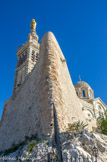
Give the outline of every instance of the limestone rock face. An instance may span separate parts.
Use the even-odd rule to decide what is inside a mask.
[[[59,128],[60,132],[65,131],[68,126],[68,124],[78,120],[85,121],[85,117],[82,111],[82,106],[77,96],[76,95],[74,87],[72,83],[66,63],[66,61],[58,44],[54,36],[51,32],[47,32],[43,37],[40,43],[40,52],[38,61],[35,66],[31,73],[29,74],[24,82],[13,96],[6,102],[1,122],[0,131],[0,150],[4,150],[10,148],[14,144],[21,143],[19,142],[24,141],[26,136],[30,136],[33,134],[48,134],[53,135],[54,128],[53,115],[53,103],[54,103],[56,110]]]
[[[94,146],[98,149],[97,160],[99,162],[106,162],[107,160],[107,136],[99,134],[91,133],[90,134],[87,130],[83,130],[81,131],[76,131],[61,133],[62,159],[63,162],[70,162],[68,161],[77,162],[95,162],[96,160],[95,153],[93,150]],[[59,161],[58,158],[58,152],[55,144],[53,147],[50,137],[46,139],[41,139],[37,140],[37,139],[30,141],[22,146],[19,146],[18,149],[13,152],[12,152],[7,155],[5,155],[5,152],[1,155],[0,156],[1,157],[0,162],[2,162],[4,161],[2,157],[4,157],[4,159],[7,159],[7,162],[12,162],[14,158],[15,159],[14,162],[18,162],[19,160],[23,161],[32,160],[30,161],[35,161],[35,160],[39,162],[42,161],[48,161],[50,158],[50,161]]]
[[[107,160],[107,136],[101,134],[97,134],[93,133],[93,134],[90,133],[86,130],[85,130],[81,132],[73,131],[75,132],[68,132],[62,133],[62,150],[63,160],[70,159],[72,156],[72,160],[76,161],[75,160],[76,157],[77,159],[77,161],[83,161],[84,158],[84,161],[89,162],[96,161],[96,156],[97,154],[97,161],[100,162],[106,162]],[[95,155],[94,149],[94,145],[96,147],[98,151],[96,152],[99,152]]]

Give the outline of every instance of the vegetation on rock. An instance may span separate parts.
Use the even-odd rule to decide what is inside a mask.
[[[26,136],[25,137],[25,141],[20,142],[19,144],[15,144],[13,143],[11,148],[5,150],[0,152],[0,156],[1,155],[5,156],[10,154],[11,153],[12,153],[16,151],[21,147],[27,144],[29,141],[34,140],[36,139],[36,143],[35,141],[36,144],[38,140],[39,141],[38,135],[36,134],[32,135],[30,137]]]
[[[105,117],[101,116],[97,119],[97,130],[101,133],[105,135],[107,135],[107,109],[105,112]]]
[[[29,154],[30,154],[34,151],[35,147],[39,142],[37,141],[35,142],[33,142],[29,144],[27,150]]]
[[[86,129],[87,125],[87,123],[86,125],[83,121],[81,122],[79,121],[68,125],[67,131],[75,131],[76,130],[77,131]]]
[[[4,154],[2,155],[5,156],[18,150],[19,148],[20,147],[25,145],[26,144],[24,140],[23,142],[20,143],[15,145],[14,143],[12,146],[12,147],[4,151],[2,151],[1,150],[0,155]]]

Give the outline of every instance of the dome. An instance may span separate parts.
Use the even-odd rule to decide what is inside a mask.
[[[87,85],[87,83],[83,81],[80,81],[76,83],[74,87],[75,87],[75,90],[78,97],[87,101],[91,100],[89,99],[94,99],[94,93],[92,89],[89,85],[88,83]]]
[[[75,88],[86,87],[86,88],[90,88],[90,89],[92,88],[88,85],[90,84],[87,84],[87,83],[83,81],[80,81],[75,84]]]

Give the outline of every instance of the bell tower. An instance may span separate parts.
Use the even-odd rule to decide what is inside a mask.
[[[17,66],[15,72],[15,77],[14,84],[13,93],[19,89],[19,88],[23,83],[29,73],[31,72],[35,65],[38,59],[39,55],[39,49],[38,36],[36,32],[36,23],[34,19],[32,19],[31,26],[31,31],[29,35],[28,36],[28,41],[23,45],[18,47],[18,49],[16,53],[17,57]]]

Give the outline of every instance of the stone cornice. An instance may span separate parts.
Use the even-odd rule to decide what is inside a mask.
[[[25,47],[26,49],[29,44],[29,42],[26,42],[16,53],[17,56],[25,50]]]
[[[36,64],[34,63],[29,59],[27,59],[20,67],[16,68],[15,72],[16,72],[23,68],[27,62],[31,62],[34,66]]]
[[[39,44],[40,43],[36,44],[33,42],[26,42],[16,53],[17,56],[23,52],[29,45],[31,45],[39,50]]]
[[[93,100],[96,101],[100,101],[107,109],[107,105],[102,101],[100,97],[97,98]]]

